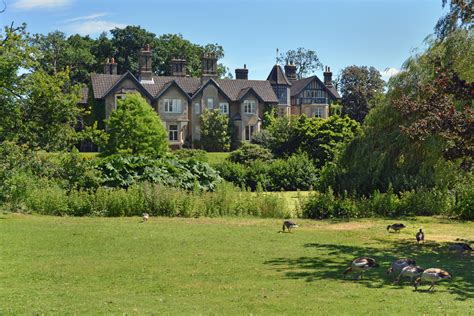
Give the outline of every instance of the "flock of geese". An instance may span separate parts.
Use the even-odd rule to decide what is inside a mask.
[[[434,290],[436,282],[443,280],[451,280],[452,278],[451,274],[445,270],[438,268],[434,268],[424,269],[417,265],[415,260],[410,258],[402,258],[393,262],[387,271],[387,275],[396,276],[394,283],[399,284],[402,278],[410,278],[410,282],[414,285],[416,291],[423,281],[430,283],[429,291]],[[343,275],[347,275],[351,273],[357,273],[360,280],[362,278],[365,272],[380,266],[375,259],[368,257],[361,257],[353,260],[348,268],[343,273]],[[460,254],[471,253],[473,249],[467,243],[459,242],[458,243],[454,243],[449,246],[449,251],[456,252]],[[396,223],[387,226],[387,231],[399,232],[407,226],[401,223]],[[284,220],[282,230],[290,232],[292,228],[299,227],[296,223],[290,220]],[[417,243],[424,243],[425,235],[421,228],[415,235]]]

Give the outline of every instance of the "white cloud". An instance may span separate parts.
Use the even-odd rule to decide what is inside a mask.
[[[401,72],[401,70],[393,67],[388,67],[383,71],[382,72],[381,71],[382,79],[387,80]]]
[[[69,25],[68,28],[70,28],[72,32],[81,34],[82,35],[89,35],[98,34],[105,31],[106,32],[117,27],[118,28],[123,28],[127,25],[123,24],[110,21],[100,20],[89,20],[79,23],[74,23]]]
[[[96,13],[94,14],[89,14],[91,15],[77,17],[65,20],[63,21],[69,23],[74,22],[86,20],[92,20],[109,15],[106,13]]]
[[[13,4],[13,8],[23,9],[27,10],[39,8],[55,8],[67,6],[71,4],[73,0],[19,0]]]

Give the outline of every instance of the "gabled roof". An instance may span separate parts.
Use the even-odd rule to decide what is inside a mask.
[[[172,81],[165,84],[161,90],[154,98],[158,98],[162,95],[170,88],[173,86],[174,86],[184,94],[189,101],[191,99],[189,94],[182,88],[176,80],[172,80]]]
[[[215,86],[218,90],[220,92],[230,101],[231,101],[231,99],[223,90],[220,86],[214,79],[210,78],[210,80],[209,78],[205,84],[204,84],[195,92],[194,93],[192,98],[194,98],[200,93],[209,85],[211,84]]]
[[[249,94],[251,93],[255,95],[259,101],[263,102],[263,100],[255,91],[252,87],[248,87],[241,90],[238,96],[238,100],[240,101],[244,98]]]
[[[154,99],[152,95],[138,80],[131,72],[127,71],[125,74],[121,75],[94,74],[91,78],[94,92],[94,97],[98,99],[102,99],[112,92],[117,86],[125,80],[128,79],[135,83],[136,87],[145,95],[149,98]]]
[[[286,76],[280,65],[276,64],[272,69],[268,77],[267,76],[267,81],[270,81],[271,84],[284,85],[290,86],[292,85]]]
[[[290,93],[291,97],[295,96],[297,95],[307,87],[311,82],[315,80],[330,94],[335,98],[337,99],[341,98],[339,94],[335,88],[331,85],[332,86],[327,86],[316,76],[312,76],[310,77],[298,80],[292,81],[293,84],[290,89]]]

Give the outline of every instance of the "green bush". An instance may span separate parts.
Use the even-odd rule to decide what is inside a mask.
[[[173,152],[177,159],[184,160],[193,159],[198,160],[198,161],[207,163],[209,159],[206,151],[198,149],[178,149]]]
[[[284,191],[311,190],[316,184],[318,177],[318,171],[314,166],[311,160],[304,154],[292,155],[287,159],[279,159],[268,162],[269,161],[256,160],[247,165],[225,162],[216,167],[221,177],[237,186],[242,187],[249,188],[254,191],[259,187],[266,191]]]
[[[337,218],[356,218],[366,216],[358,206],[355,200],[347,196],[340,198],[334,196],[332,189],[330,189],[325,193],[314,192],[306,201],[302,206],[304,218],[320,219]]]
[[[148,182],[177,187],[189,190],[193,190],[196,186],[199,190],[214,190],[216,186],[221,180],[217,172],[207,164],[193,159],[179,161],[171,158],[165,159],[156,159],[140,156],[129,156],[113,155],[97,161],[96,167],[99,171],[101,176],[102,184],[109,187],[117,187],[126,188],[132,185],[142,182]]]
[[[270,150],[259,145],[246,142],[243,142],[240,147],[236,150],[230,153],[229,159],[231,162],[245,164],[249,164],[257,160],[268,162],[272,160],[273,156]]]

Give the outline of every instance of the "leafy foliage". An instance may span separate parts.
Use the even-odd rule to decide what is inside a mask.
[[[360,126],[357,122],[347,117],[332,116],[328,119],[303,116],[290,118],[284,117],[276,119],[268,129],[272,138],[269,138],[270,148],[276,156],[288,156],[298,152],[304,152],[320,167],[333,160],[341,148],[343,144],[350,142],[359,132]]]
[[[239,163],[225,162],[216,166],[216,168],[224,179],[239,187],[250,188],[251,190],[276,191],[281,191],[310,190],[315,186],[318,176],[318,171],[306,154],[293,155],[287,159],[279,159],[271,161],[263,161],[258,159],[245,165]]]
[[[144,182],[155,183],[163,185],[177,187],[188,190],[200,190],[213,191],[218,183],[220,182],[220,178],[216,171],[207,164],[191,159],[187,160],[165,159],[154,159],[141,156],[129,156],[113,155],[98,161],[96,167],[100,172],[102,184],[109,187],[119,187],[126,188],[140,182]]]
[[[112,112],[107,122],[109,134],[108,142],[106,148],[106,154],[125,153],[136,155],[148,155],[154,157],[163,156],[168,150],[168,145],[167,134],[164,126],[159,117],[149,104],[139,94],[129,94],[125,99],[120,101],[116,110]]]
[[[384,86],[384,82],[379,71],[373,67],[368,67],[364,66],[360,67],[356,66],[348,66],[342,70],[340,77],[339,86],[341,92],[343,109],[343,113],[348,115],[351,118],[362,123],[370,108],[370,101],[379,94],[383,93]]]
[[[211,111],[207,110],[204,110],[200,117],[201,134],[201,138],[199,143],[205,150],[210,151],[228,151],[230,148],[232,131],[228,115],[222,114],[219,109]]]
[[[259,145],[246,142],[243,142],[240,147],[236,150],[230,153],[229,160],[235,163],[248,164],[256,160],[269,161],[273,158],[273,156],[270,150]]]
[[[294,50],[289,50],[285,53],[281,53],[277,59],[278,63],[293,64],[297,67],[297,78],[300,79],[304,78],[316,72],[317,70],[322,69],[322,64],[319,59],[317,55],[316,51],[308,49],[301,47]]]

